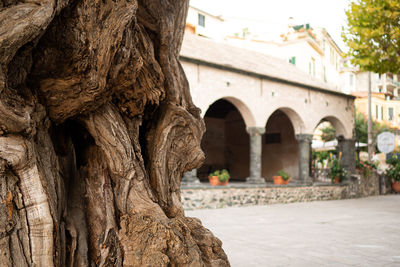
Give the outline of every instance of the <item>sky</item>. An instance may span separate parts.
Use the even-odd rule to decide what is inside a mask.
[[[309,23],[313,27],[324,27],[343,51],[347,51],[341,37],[342,26],[346,26],[346,19],[345,10],[349,7],[350,0],[190,0],[190,4],[195,7],[215,15],[221,15],[228,20],[240,21],[241,25],[248,24],[250,29],[253,28],[266,34],[276,35],[286,29],[289,17],[294,17],[294,24],[302,24]]]

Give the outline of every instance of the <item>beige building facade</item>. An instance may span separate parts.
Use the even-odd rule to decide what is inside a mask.
[[[211,14],[207,12],[192,6],[189,6],[187,18],[186,23],[186,31],[199,35],[214,39],[216,40],[221,39],[225,36],[225,29],[224,20],[220,16],[216,16]]]
[[[356,67],[352,66],[349,59],[345,59],[342,64],[341,74],[342,80],[342,84],[341,86],[345,92],[351,94],[356,97],[355,104],[357,111],[362,113],[366,116],[368,116],[368,98],[369,78],[371,85],[371,109],[372,119],[376,121],[387,125],[395,129],[400,129],[400,98],[399,94],[400,86],[400,81],[399,76],[391,73],[380,74],[361,71]]]
[[[275,57],[280,58],[290,63],[306,73],[334,88],[343,92],[341,86],[340,69],[340,65],[342,57],[342,52],[335,42],[324,28],[313,28],[308,24],[302,25],[289,25],[287,31],[280,36],[281,40],[277,41],[257,39],[251,35],[245,38],[234,36],[228,36],[224,39],[229,43],[236,46],[249,49]]]

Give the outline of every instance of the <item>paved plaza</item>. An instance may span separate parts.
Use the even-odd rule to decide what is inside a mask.
[[[205,226],[222,240],[224,249],[227,254],[232,266],[376,266],[400,266],[400,194],[347,200],[285,204],[205,210],[186,211],[186,215],[200,218]]]

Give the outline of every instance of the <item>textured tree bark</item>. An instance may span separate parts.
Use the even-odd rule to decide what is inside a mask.
[[[188,5],[188,0],[57,0],[34,0],[28,1],[0,0],[0,263],[4,266],[230,266],[221,243],[198,219],[185,217],[180,198],[180,180],[184,172],[200,166],[204,157],[199,145],[205,128],[198,109],[193,105],[186,78],[178,60]]]

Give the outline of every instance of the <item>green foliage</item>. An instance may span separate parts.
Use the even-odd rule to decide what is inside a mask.
[[[323,163],[325,161],[323,160],[329,159],[329,152],[327,151],[312,151],[312,156],[314,161],[315,159],[318,163],[319,162]]]
[[[317,151],[313,150],[312,153],[312,167],[315,169],[319,168],[318,167],[318,162],[322,164],[323,167],[327,167],[323,165],[325,164],[329,162],[329,151]],[[326,163],[325,162],[325,160],[327,160]]]
[[[320,129],[322,133],[321,138],[324,142],[327,142],[335,139],[336,137],[336,132],[333,126],[331,125],[329,125],[325,127],[321,129]]]
[[[356,129],[355,128],[356,132],[357,141],[363,143],[368,143],[368,122],[367,118],[364,114],[357,112],[356,113],[355,119]],[[373,120],[372,123],[372,140],[376,140],[377,135],[385,131],[391,131],[393,130],[389,126],[382,123],[379,123]]]
[[[394,155],[390,157],[386,160],[386,163],[390,165],[390,166],[394,166],[400,164],[400,157],[399,159],[397,155]]]
[[[216,171],[210,173],[209,176],[219,176],[220,174],[220,170],[216,170]]]
[[[230,179],[230,175],[228,171],[225,169],[221,170],[217,170],[209,174],[209,176],[218,176],[218,180],[221,182],[224,182]]]
[[[356,113],[355,119],[356,129],[356,136],[358,140],[358,142],[367,143],[368,143],[368,122],[366,117],[364,114],[357,112]]]
[[[340,183],[342,181],[346,178],[347,171],[341,166],[340,161],[340,155],[338,159],[337,157],[331,159],[330,166],[330,174],[332,182],[333,182],[335,178],[338,178]]]
[[[371,71],[378,73],[384,73],[389,72],[396,73],[400,73],[400,29],[399,25],[400,9],[400,0],[358,0],[351,3],[346,13],[347,17],[347,27],[343,29],[342,37],[349,48],[349,54],[354,64],[359,65],[362,70]]]
[[[222,169],[220,176],[219,174],[218,178],[220,182],[224,182],[230,179],[230,175],[228,171],[225,168],[223,171]]]
[[[386,169],[385,173],[389,180],[393,182],[400,182],[400,159],[395,155],[386,161],[389,165],[390,166]]]
[[[356,167],[360,169],[366,168],[372,170],[377,170],[378,164],[378,163],[371,162],[367,161],[363,161],[361,160],[356,162]]]
[[[363,177],[368,178],[369,178],[372,173],[372,172],[376,172],[378,167],[378,163],[376,162],[371,162],[367,161],[357,160],[356,163],[356,167],[363,176]]]
[[[290,178],[289,174],[282,170],[281,169],[278,173],[278,175],[282,177],[282,179],[286,181],[290,179]]]

